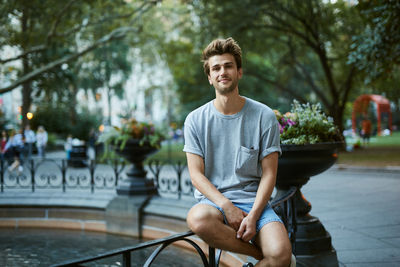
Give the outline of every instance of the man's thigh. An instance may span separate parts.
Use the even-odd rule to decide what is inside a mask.
[[[258,234],[256,236],[255,242],[261,249],[264,256],[283,253],[281,252],[287,251],[287,253],[291,253],[291,244],[286,229],[282,223],[278,222],[270,222],[262,227]]]

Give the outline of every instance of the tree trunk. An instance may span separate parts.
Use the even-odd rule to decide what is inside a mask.
[[[22,120],[22,128],[23,128],[29,123],[26,115],[29,111],[31,106],[32,100],[31,96],[32,90],[31,84],[30,80],[26,81],[22,84],[22,106],[21,110]],[[25,39],[23,43],[22,49],[24,52],[27,48],[26,45],[28,42],[27,38],[28,28],[28,19],[29,15],[25,9],[23,12],[21,23],[21,29],[23,38]],[[23,69],[22,70],[23,76],[28,73],[30,72],[29,60],[28,55],[24,55],[22,58],[22,65]]]
[[[77,104],[76,97],[78,89],[74,83],[69,86],[70,93],[69,98],[70,102],[69,106],[71,123],[72,125],[76,125],[77,121],[77,114],[76,110]]]
[[[109,125],[111,125],[111,113],[112,115],[111,108],[112,108],[111,105],[111,96],[112,98],[111,92],[111,88],[110,90],[109,86],[107,86],[107,93],[108,109],[108,116],[107,120]]]

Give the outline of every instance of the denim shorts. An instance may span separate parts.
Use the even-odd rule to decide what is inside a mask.
[[[270,206],[270,204],[267,204],[259,218],[256,223],[256,232],[258,233],[264,225],[265,225],[271,222],[278,222],[283,223],[281,219],[280,218]],[[210,205],[216,208],[222,213],[224,220],[225,224],[228,224],[227,220],[224,213],[223,209],[208,199],[206,198],[205,198],[201,200],[195,205],[201,204],[205,204]],[[247,213],[249,213],[254,203],[252,202],[248,202],[250,203],[233,203],[234,205]]]

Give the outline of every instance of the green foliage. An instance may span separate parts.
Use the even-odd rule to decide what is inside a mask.
[[[69,107],[61,105],[53,105],[44,105],[38,108],[33,117],[31,121],[31,127],[36,130],[39,125],[43,125],[47,132],[50,132],[58,135],[64,138],[69,134],[72,134],[73,137],[83,140],[89,140],[89,134],[91,129],[97,129],[101,121],[101,117],[97,114],[91,114],[86,110],[84,110],[80,113],[78,113],[76,118],[73,121],[70,116]]]
[[[351,36],[360,32],[362,28],[355,6],[344,1],[335,2],[314,0],[297,1],[293,0],[282,1],[274,0],[268,1],[258,0],[250,1],[234,0],[224,4],[217,0],[191,2],[193,10],[188,20],[190,29],[182,30],[184,24],[177,27],[183,34],[179,41],[190,40],[191,51],[181,54],[178,60],[187,63],[180,71],[172,72],[178,85],[178,93],[183,104],[196,103],[187,95],[191,95],[198,101],[204,103],[207,98],[202,96],[208,93],[213,98],[213,93],[202,73],[201,65],[199,61],[202,49],[213,39],[232,36],[239,43],[243,50],[243,78],[240,82],[239,87],[241,94],[251,97],[268,105],[281,108],[288,107],[292,99],[297,99],[302,102],[319,101],[340,129],[343,125],[343,111],[358,83],[354,66],[347,64],[347,55],[350,50]],[[185,76],[179,74],[185,72]]]
[[[291,112],[283,115],[276,111],[277,118],[281,129],[281,134],[280,136],[282,144],[312,144],[328,142],[343,141],[337,127],[334,124],[332,119],[328,117],[322,112],[320,104],[300,104],[298,101],[294,100],[292,106]]]
[[[184,144],[182,143],[176,143],[170,142],[172,143],[165,143],[161,148],[161,149],[154,154],[147,158],[145,162],[148,162],[152,160],[158,160],[162,162],[174,162],[174,163],[178,162],[182,163],[186,162],[186,154],[183,150]]]
[[[369,83],[373,80],[381,76],[388,76],[396,65],[400,64],[400,1],[387,1],[373,0],[371,1],[360,1],[357,6],[363,21],[364,30],[359,34],[352,37],[353,42],[351,46],[352,50],[348,57],[348,63],[355,63],[359,69],[365,71],[366,75],[365,83]]]
[[[130,1],[116,0],[100,0],[66,1],[50,0],[45,2],[37,0],[27,1],[21,0],[13,1],[0,1],[1,14],[0,19],[0,50],[7,53],[0,53],[0,76],[4,76],[7,82],[3,83],[0,89],[0,94],[8,92],[22,85],[22,113],[26,114],[32,107],[33,101],[37,104],[53,102],[57,103],[70,102],[72,107],[70,112],[75,114],[76,100],[76,95],[79,89],[83,87],[81,83],[83,79],[80,75],[83,67],[95,66],[84,56],[113,41],[129,37],[138,40],[141,22],[140,17],[155,5],[155,1],[134,0]],[[108,86],[117,96],[121,96],[121,90],[124,80],[114,84],[108,79]],[[113,50],[113,55],[123,57],[127,54],[119,47]],[[101,61],[107,65],[114,63],[116,59],[109,57]],[[110,73],[119,75],[114,67],[110,67]],[[120,63],[119,70],[123,69],[127,64],[122,68]],[[102,77],[109,78],[108,74]],[[25,115],[22,122],[25,123]]]
[[[57,135],[53,133],[48,133],[48,136],[47,147],[50,149],[54,148],[56,145]]]
[[[182,111],[178,120],[182,122],[188,113],[198,107],[212,99],[214,95],[214,89],[207,83],[207,78],[203,72],[202,65],[200,61],[201,55],[201,51],[196,48],[193,43],[192,43],[184,39],[182,40],[177,40],[171,41],[164,47],[166,59],[173,75],[177,88],[177,93],[181,106]]]

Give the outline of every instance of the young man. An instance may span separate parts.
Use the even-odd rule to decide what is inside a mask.
[[[184,129],[185,144],[184,149],[187,155],[188,167],[192,182],[195,188],[195,197],[199,202],[188,212],[187,221],[189,228],[211,246],[222,249],[251,256],[259,260],[256,266],[289,266],[291,262],[291,246],[285,227],[268,203],[275,185],[278,159],[280,153],[279,128],[274,112],[263,104],[239,95],[238,82],[242,78],[241,49],[232,38],[213,40],[203,52],[203,66],[209,82],[215,89],[216,98],[190,113],[186,119]]]

